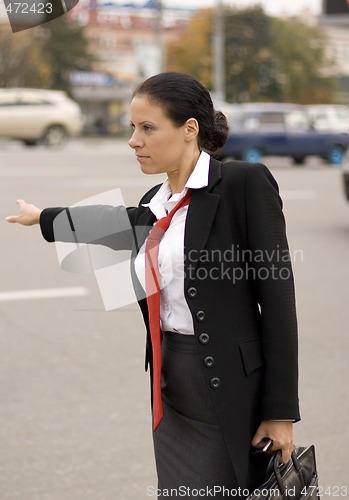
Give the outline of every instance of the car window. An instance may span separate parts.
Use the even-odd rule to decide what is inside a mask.
[[[231,128],[235,128],[238,127],[241,123],[242,119],[242,115],[241,111],[237,111],[231,110],[227,113],[223,113],[227,116],[229,124]]]
[[[349,118],[349,113],[346,113],[341,111],[337,111],[336,116],[336,118],[342,121],[347,121]]]
[[[5,96],[0,96],[0,106],[12,106],[16,104],[17,104],[17,100],[15,96],[11,95],[3,95]]]
[[[309,120],[306,114],[303,112],[299,110],[293,110],[285,114],[285,122],[287,130],[302,131],[307,130],[309,127]]]
[[[257,113],[253,114],[247,114],[244,118],[243,123],[243,127],[248,130],[260,130],[267,131],[279,130],[284,127],[284,114],[281,112],[275,111]]]
[[[327,120],[328,117],[326,113],[323,113],[319,112],[317,113],[312,113],[312,115],[315,119],[326,120]]]
[[[51,103],[38,96],[23,95],[25,96],[20,96],[18,100],[18,105],[26,106],[27,105],[46,105],[51,104]]]
[[[282,112],[265,112],[260,114],[260,122],[262,126],[267,125],[282,125],[284,122],[284,116]]]
[[[243,119],[243,127],[248,130],[255,130],[259,129],[261,124],[260,121],[259,117],[253,116],[248,116]]]

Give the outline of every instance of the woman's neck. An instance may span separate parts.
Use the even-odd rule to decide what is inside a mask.
[[[167,172],[168,178],[172,193],[173,194],[182,192],[185,186],[197,163],[198,159],[200,155],[200,151],[198,149],[192,156],[190,160],[186,164],[182,164],[180,168],[174,169],[173,171]]]

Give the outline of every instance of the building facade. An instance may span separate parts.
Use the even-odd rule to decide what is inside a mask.
[[[124,4],[94,0],[80,0],[78,6],[72,10],[70,16],[83,27],[90,42],[90,49],[97,59],[92,72],[83,74],[78,72],[72,75],[72,93],[82,107],[86,117],[86,127],[88,132],[107,135],[122,133],[128,121],[128,106],[133,89],[138,82],[163,70],[165,66],[167,44],[178,38],[183,32],[195,11],[190,9],[162,9],[160,3],[156,4],[151,0],[142,5]]]

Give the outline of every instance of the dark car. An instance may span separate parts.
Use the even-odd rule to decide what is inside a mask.
[[[337,165],[342,163],[349,145],[349,134],[316,130],[312,125],[311,117],[303,106],[290,104],[268,103],[233,104],[227,113],[230,126],[230,132],[228,140],[222,152],[222,158],[227,159],[231,157],[251,162],[259,162],[263,156],[287,156],[292,158],[296,164],[303,164],[308,156],[313,155],[320,157],[330,164]]]

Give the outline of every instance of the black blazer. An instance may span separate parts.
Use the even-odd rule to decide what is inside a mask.
[[[185,227],[185,297],[192,315],[199,354],[202,359],[202,369],[228,450],[241,487],[246,487],[260,480],[257,458],[251,458],[250,442],[261,420],[300,419],[298,402],[297,324],[293,278],[281,202],[276,181],[265,166],[240,162],[221,163],[211,158],[208,187],[192,191]],[[53,221],[62,208],[44,209],[40,222],[43,235],[49,242],[60,239],[72,241],[71,231],[78,223],[80,241],[103,244],[115,249],[131,248],[134,257],[144,242],[155,219],[149,209],[141,206],[152,198],[160,186],[156,186],[145,194],[137,207],[112,207],[106,206],[78,207],[64,211],[66,225],[62,234],[54,234]],[[146,365],[151,362],[151,347],[146,300],[140,297],[139,302],[147,330],[147,346]],[[140,287],[132,267],[131,271],[136,292]]]

